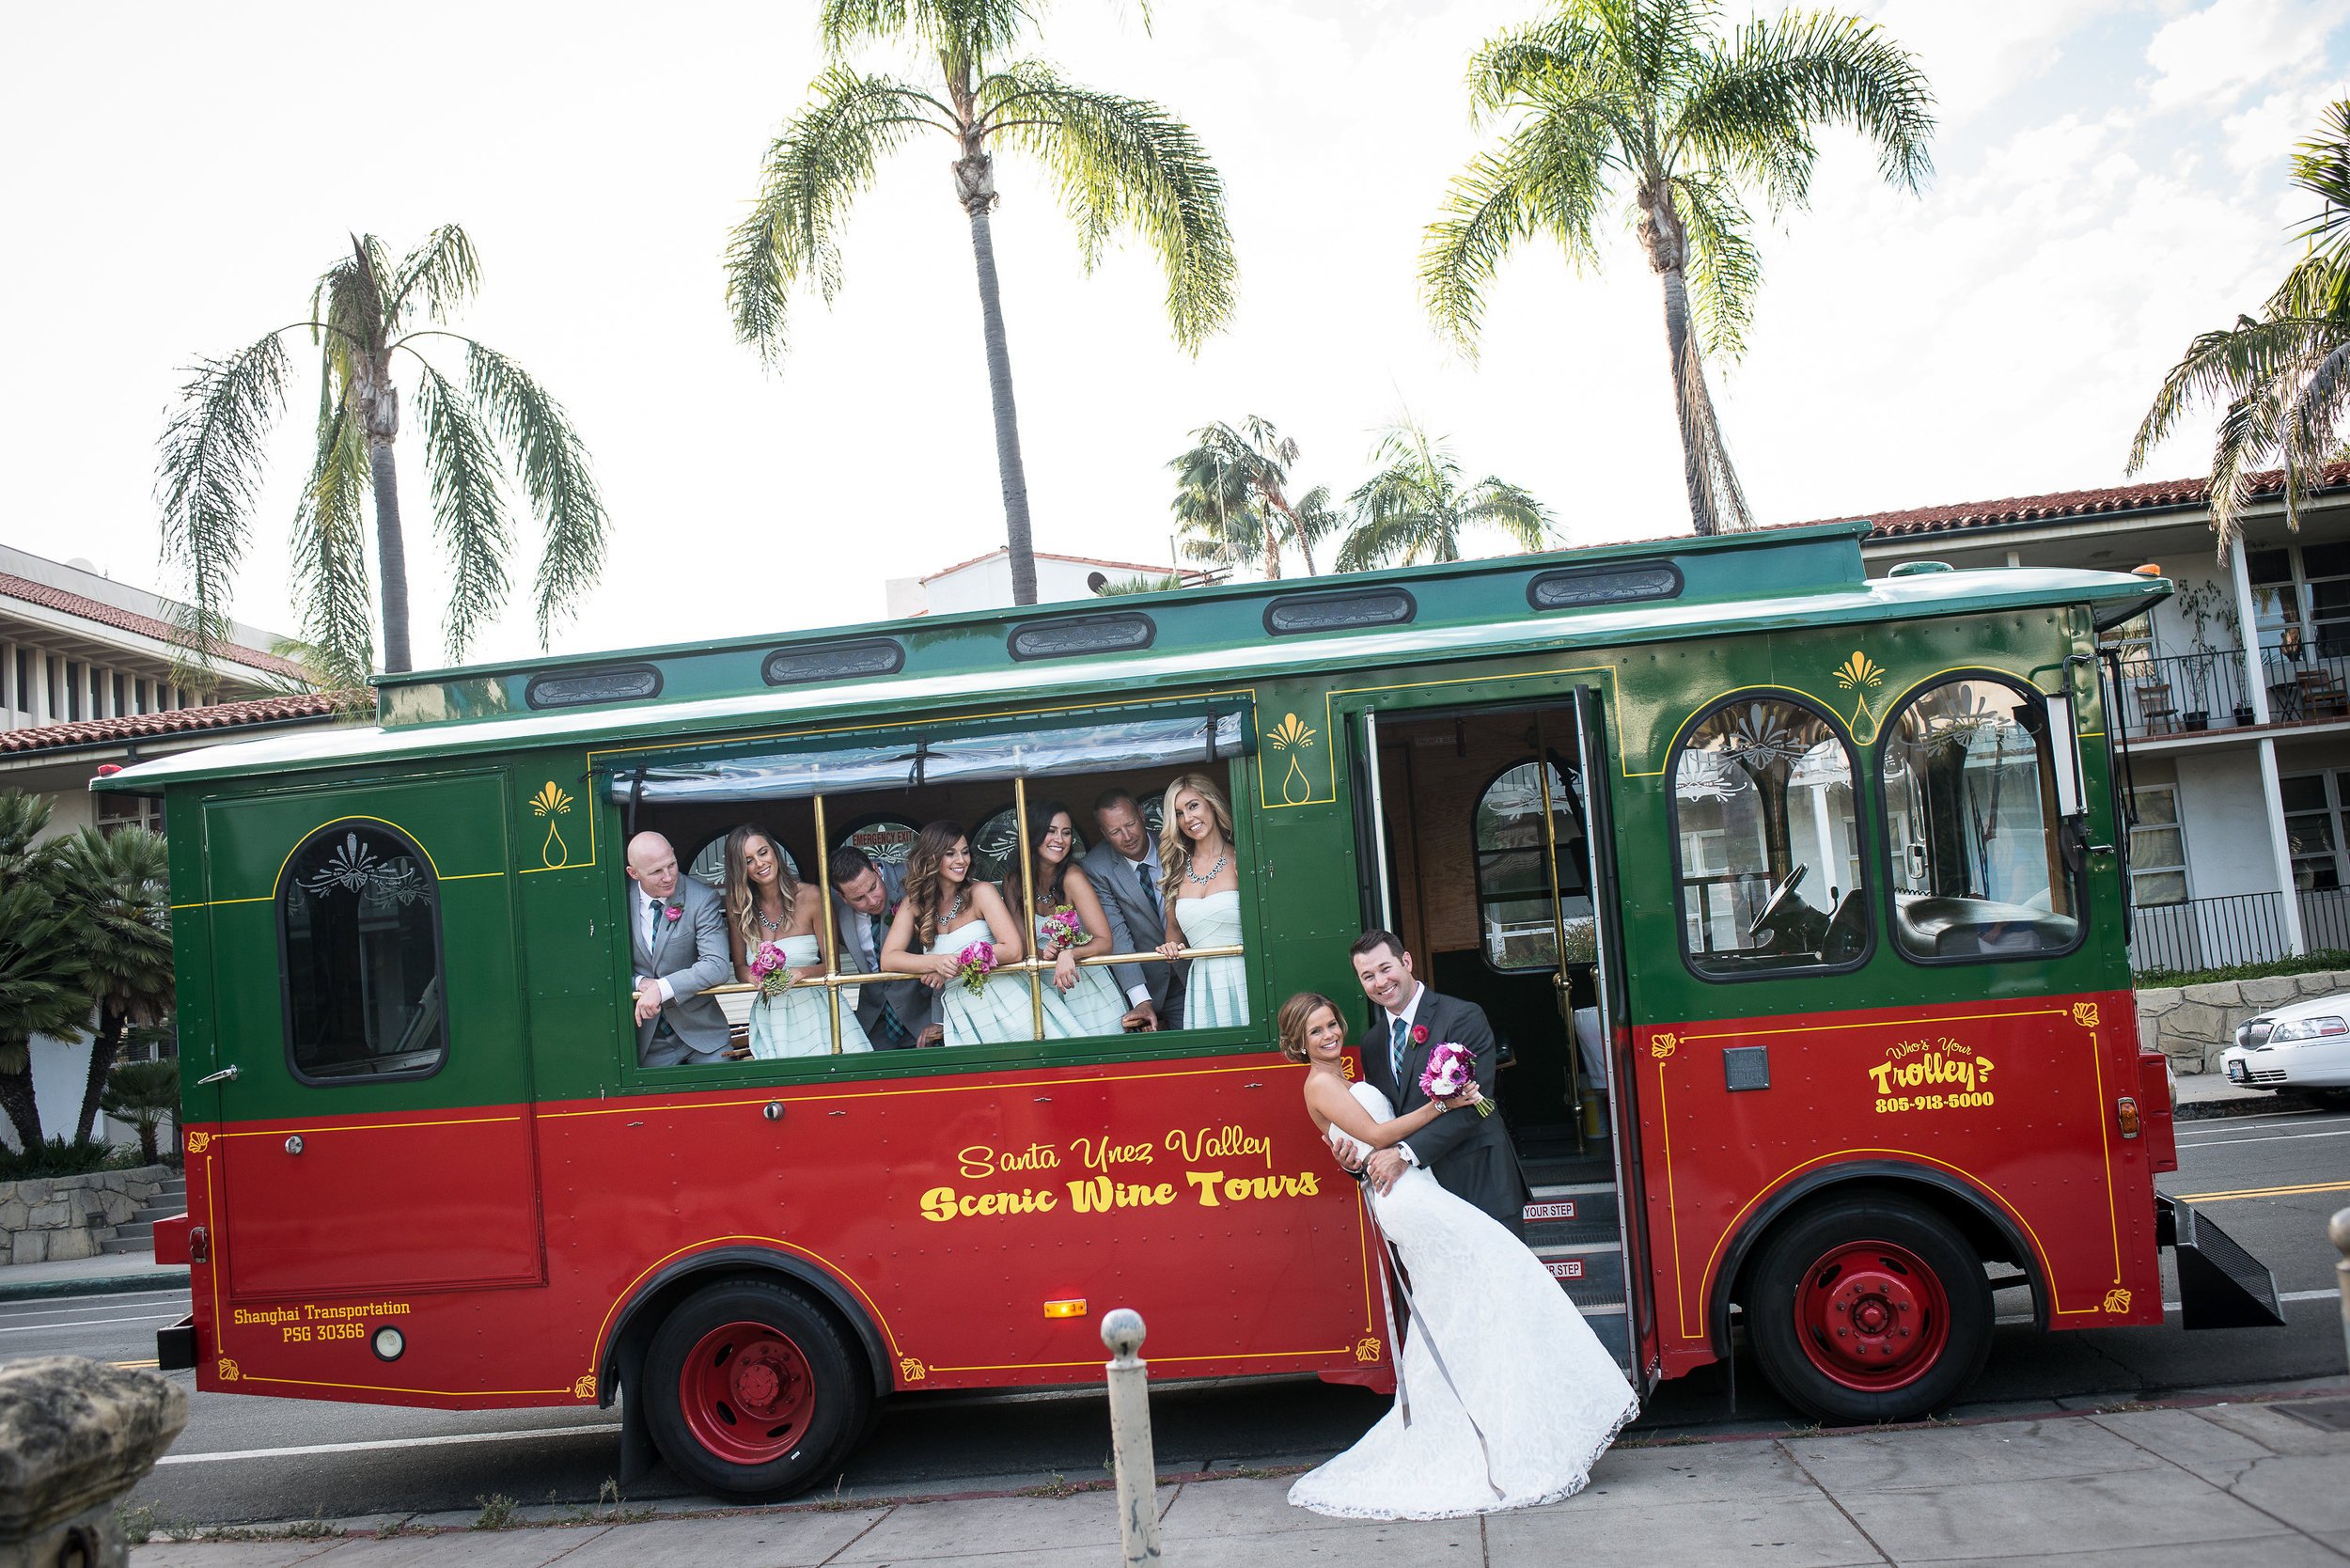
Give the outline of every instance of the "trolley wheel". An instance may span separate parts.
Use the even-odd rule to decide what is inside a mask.
[[[1912,1419],[1946,1404],[1974,1379],[1987,1358],[1993,1315],[1991,1293],[1982,1262],[1956,1230],[1935,1211],[1910,1199],[1880,1196],[1832,1199],[1802,1213],[1768,1243],[1742,1302],[1751,1341],[1767,1379],[1789,1401],[1822,1419],[1849,1423]]]
[[[788,1287],[760,1280],[736,1280],[712,1286],[686,1299],[661,1323],[646,1360],[647,1420],[654,1442],[672,1468],[708,1494],[748,1500],[776,1500],[795,1495],[837,1468],[866,1433],[872,1397],[856,1358],[830,1317]]]

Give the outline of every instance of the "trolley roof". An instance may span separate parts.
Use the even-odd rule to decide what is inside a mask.
[[[603,745],[763,723],[866,718],[960,708],[1014,692],[1026,699],[1118,695],[1120,700],[1337,668],[1648,642],[1842,622],[1888,621],[2058,604],[2085,604],[2102,628],[2142,613],[2171,590],[2161,578],[2068,569],[1920,570],[1867,579],[1859,550],[1866,521],[1464,561],[1339,576],[1244,584],[821,629],[782,635],[377,677],[377,722],[258,738],[161,758],[94,781],[97,790],[151,792],[160,785],[550,745]]]

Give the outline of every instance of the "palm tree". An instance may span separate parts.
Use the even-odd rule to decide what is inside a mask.
[[[1432,438],[1421,424],[1408,419],[1386,431],[1372,455],[1378,470],[1348,498],[1354,521],[1338,555],[1337,570],[1350,572],[1390,563],[1414,564],[1421,560],[1450,561],[1461,558],[1461,537],[1468,526],[1498,526],[1525,550],[1544,544],[1552,514],[1524,488],[1490,476],[1464,487],[1462,467],[1441,438]]]
[[[83,964],[82,986],[96,1008],[96,1023],[75,1139],[88,1137],[112,1068],[130,1030],[160,1022],[170,1011],[175,992],[168,888],[168,857],[164,838],[143,828],[125,827],[110,835],[86,827],[64,843],[59,855],[67,941]]]
[[[2307,248],[2256,316],[2240,315],[2232,328],[2200,334],[2167,375],[2133,442],[2127,471],[2134,475],[2190,409],[2207,400],[2226,400],[2217,431],[2208,493],[2222,559],[2238,533],[2256,471],[2281,466],[2288,525],[2296,528],[2311,469],[2342,454],[2344,415],[2350,415],[2350,100],[2328,105],[2316,135],[2302,145],[2293,164],[2293,182],[2320,199],[2320,212],[2299,231]]]
[[[384,668],[397,673],[412,668],[405,543],[393,452],[400,426],[400,368],[412,365],[436,531],[451,557],[452,588],[444,626],[447,658],[458,662],[474,635],[504,606],[515,538],[506,489],[509,461],[545,533],[534,580],[537,632],[543,647],[562,616],[597,579],[609,526],[581,441],[563,410],[517,362],[445,324],[478,287],[478,259],[462,229],[446,225],[396,264],[376,236],[352,236],[350,252],[317,281],[307,319],[276,328],[228,357],[199,362],[162,438],[157,484],[165,561],[186,576],[185,632],[200,665],[228,638],[227,604],[246,547],[265,435],[285,403],[288,334],[306,332],[321,351],[315,455],[295,515],[293,580],[304,635],[337,689],[359,690],[374,665],[368,570],[361,497],[372,490]],[[462,347],[463,381],[444,373],[421,350],[432,338]]]
[[[107,1114],[133,1124],[137,1131],[143,1165],[154,1166],[159,1160],[159,1125],[177,1116],[180,1103],[180,1064],[175,1059],[126,1061],[116,1067],[105,1084],[102,1104]]]
[[[1551,17],[1488,40],[1468,73],[1474,113],[1509,122],[1501,141],[1453,180],[1444,215],[1429,228],[1420,269],[1425,300],[1439,327],[1470,349],[1486,310],[1485,290],[1514,243],[1544,235],[1561,244],[1574,266],[1598,265],[1595,226],[1611,196],[1630,185],[1630,220],[1662,285],[1666,337],[1695,532],[1752,525],[1705,384],[1704,353],[1730,362],[1742,351],[1761,274],[1747,193],[1759,190],[1774,214],[1806,205],[1819,127],[1849,124],[1876,144],[1883,178],[1914,192],[1930,173],[1931,92],[1914,59],[1873,24],[1831,13],[1802,12],[1744,24],[1725,39],[1716,34],[1716,0],[1560,0]]]
[[[819,34],[835,63],[810,86],[811,103],[787,123],[767,152],[758,201],[731,235],[725,266],[735,335],[774,366],[785,352],[787,301],[794,286],[811,282],[828,306],[841,288],[839,237],[854,198],[873,185],[881,158],[932,130],[954,142],[954,195],[967,216],[976,266],[1015,604],[1037,602],[1029,512],[989,214],[997,203],[993,153],[999,146],[1029,154],[1058,186],[1089,271],[1116,230],[1137,232],[1155,249],[1167,279],[1166,309],[1177,342],[1190,352],[1226,322],[1231,310],[1235,267],[1219,176],[1190,129],[1157,104],[1073,85],[1042,60],[1010,57],[1036,18],[1036,0],[822,0]],[[932,86],[852,69],[843,56],[861,41],[908,42],[937,62],[939,76]]]
[[[35,1034],[70,1040],[79,1036],[89,1016],[89,996],[59,908],[58,846],[55,841],[35,842],[51,817],[51,802],[45,797],[11,789],[0,792],[0,1105],[16,1130],[20,1148],[30,1152],[44,1140],[31,1074],[30,1043]]]
[[[1194,558],[1228,565],[1261,551],[1263,576],[1270,581],[1280,577],[1280,553],[1285,535],[1298,543],[1308,576],[1315,573],[1312,542],[1336,528],[1341,521],[1331,510],[1328,488],[1317,486],[1292,503],[1287,493],[1291,468],[1299,458],[1299,446],[1261,416],[1251,415],[1237,428],[1219,421],[1194,431],[1194,446],[1168,463],[1178,483],[1173,507],[1186,554]]]

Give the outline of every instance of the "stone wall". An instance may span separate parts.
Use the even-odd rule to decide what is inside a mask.
[[[2170,1058],[2175,1071],[2186,1073],[2220,1071],[2219,1054],[2233,1042],[2234,1029],[2251,1017],[2278,1006],[2350,988],[2350,971],[2326,971],[2236,981],[2222,981],[2182,987],[2142,989],[2136,992],[2140,1044],[2155,1046]]]
[[[37,1178],[0,1184],[0,1265],[74,1260],[90,1257],[142,1208],[149,1207],[174,1173],[167,1166],[155,1166],[65,1177]]]

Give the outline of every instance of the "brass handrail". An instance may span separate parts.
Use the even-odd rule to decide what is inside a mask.
[[[885,971],[867,973],[836,973],[795,979],[792,987],[814,986],[836,988],[871,982],[919,980],[927,977],[908,972]],[[1077,959],[1080,966],[1097,966],[1138,963],[1162,963],[1169,961],[1154,949],[1147,952],[1101,955]],[[1230,946],[1182,949],[1177,961],[1205,958],[1246,956],[1243,946]],[[995,972],[1050,970],[1058,961],[1026,958],[999,964]],[[759,982],[736,982],[708,986],[697,995],[730,995],[759,991]]]

